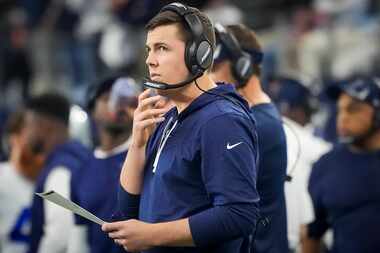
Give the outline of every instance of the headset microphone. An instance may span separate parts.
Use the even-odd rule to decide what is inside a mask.
[[[181,82],[174,84],[169,84],[162,82],[154,81],[148,78],[145,79],[144,84],[145,87],[150,88],[158,89],[163,90],[174,89],[183,87],[192,82],[198,78],[204,73],[202,72],[200,72],[194,76],[192,76]]]

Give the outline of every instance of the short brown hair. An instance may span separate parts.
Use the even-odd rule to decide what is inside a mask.
[[[166,11],[160,12],[155,16],[151,19],[145,27],[148,32],[160,26],[168,25],[173,24],[177,24],[180,28],[180,34],[181,38],[185,43],[189,42],[192,38],[191,30],[185,23],[186,21],[180,15],[173,11],[168,10]],[[213,51],[215,50],[216,45],[215,32],[212,24],[209,18],[204,13],[193,7],[188,7],[193,13],[193,14],[197,16],[202,24],[203,29],[205,37],[211,44]]]
[[[231,25],[227,26],[227,30],[233,34],[239,43],[239,44],[243,51],[247,50],[248,51],[255,51],[262,52],[262,48],[258,40],[256,33],[243,24],[240,24],[236,25]],[[259,77],[260,77],[261,73],[261,68],[259,64],[254,63],[253,66],[253,74]]]

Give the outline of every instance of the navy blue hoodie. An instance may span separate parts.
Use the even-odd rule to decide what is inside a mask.
[[[44,187],[48,176],[54,168],[59,167],[64,167],[70,170],[71,174],[74,171],[80,170],[84,164],[90,156],[90,152],[82,145],[78,142],[74,141],[69,141],[57,147],[48,157],[44,167],[39,176],[37,180],[36,187],[36,192],[40,192],[44,191]],[[32,206],[32,222],[31,239],[28,253],[33,253],[38,252],[38,248],[42,237],[44,233],[43,229],[45,222],[44,206],[43,199],[35,195],[33,199]]]
[[[147,145],[145,171],[143,189],[140,198],[132,196],[124,199],[124,210],[129,218],[137,218],[146,222],[155,223],[189,218],[190,228],[194,242],[197,247],[187,247],[154,248],[143,252],[222,252],[227,253],[248,252],[249,248],[248,236],[253,233],[259,215],[258,208],[259,197],[256,187],[256,165],[258,154],[256,128],[254,120],[249,118],[249,108],[244,99],[239,96],[231,85],[220,85],[209,91],[218,95],[204,93],[197,98],[183,111],[179,115],[175,107],[165,115],[165,121],[159,125],[151,137]],[[230,97],[225,99],[219,95]],[[159,146],[163,147],[160,153]]]

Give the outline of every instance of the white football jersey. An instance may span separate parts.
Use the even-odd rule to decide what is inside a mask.
[[[0,163],[0,253],[24,253],[27,249],[27,240],[30,234],[31,205],[33,190],[33,184],[22,176],[13,168],[11,164],[6,162],[7,163]]]

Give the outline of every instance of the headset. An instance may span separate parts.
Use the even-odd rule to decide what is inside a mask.
[[[380,106],[376,106],[378,107],[374,107],[375,109],[374,122],[373,120],[374,128],[376,129],[380,129]]]
[[[200,19],[191,8],[183,4],[175,2],[167,5],[162,8],[159,12],[169,11],[174,12],[183,18],[185,24],[190,30],[192,37],[186,44],[185,51],[185,63],[190,73],[190,77],[183,81],[175,84],[170,84],[154,81],[148,78],[145,80],[144,85],[146,87],[165,90],[168,89],[173,89],[182,87],[192,82],[201,76],[211,65],[213,61],[213,47],[211,43],[205,35],[202,23]]]
[[[232,58],[232,62],[231,67],[233,75],[238,82],[237,87],[238,88],[244,87],[250,78],[253,74],[254,70],[254,64],[260,64],[263,59],[263,53],[259,51],[253,50],[249,50],[249,53],[244,51],[241,47],[235,36],[230,32],[221,24],[217,23],[215,27],[216,36],[220,43],[219,43],[218,47],[225,47]]]
[[[377,99],[373,102],[373,106],[375,110],[374,121],[374,126],[376,129],[380,129],[380,93],[379,91],[378,97],[379,95],[378,99]],[[373,78],[373,81],[374,83],[380,91],[380,89],[380,78]]]

